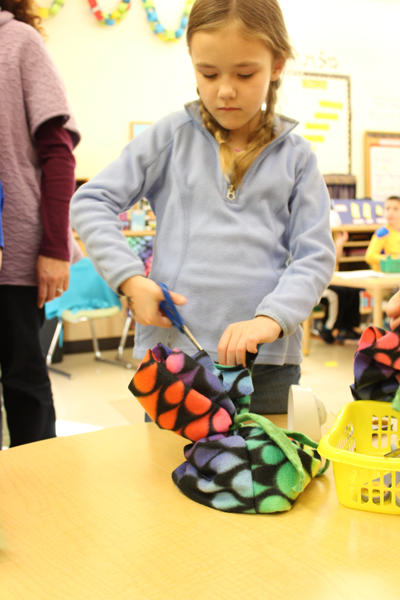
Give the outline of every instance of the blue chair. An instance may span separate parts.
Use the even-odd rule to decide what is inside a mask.
[[[61,296],[45,304],[46,319],[58,318],[58,323],[49,347],[46,358],[48,369],[71,378],[71,374],[51,366],[54,352],[62,332],[63,322],[74,323],[88,321],[91,331],[95,360],[105,362],[126,368],[132,368],[131,364],[123,360],[121,345],[125,345],[126,334],[124,338],[126,323],[122,337],[116,360],[106,359],[101,353],[93,321],[97,319],[112,317],[121,310],[121,303],[118,296],[98,274],[89,258],[85,257],[71,266],[69,288]]]

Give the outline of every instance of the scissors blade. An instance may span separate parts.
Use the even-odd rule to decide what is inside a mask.
[[[185,334],[196,347],[199,351],[203,351],[203,349],[200,345],[196,339],[187,327],[186,325],[183,325],[182,328]]]

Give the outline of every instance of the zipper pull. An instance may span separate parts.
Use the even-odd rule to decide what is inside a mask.
[[[233,185],[231,184],[228,189],[227,195],[227,199],[233,201],[231,200],[235,200],[235,189]]]

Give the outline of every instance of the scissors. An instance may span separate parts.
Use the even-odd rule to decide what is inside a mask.
[[[160,306],[166,315],[170,320],[174,326],[178,328],[181,333],[185,334],[196,347],[200,351],[204,350],[197,341],[193,335],[187,327],[184,321],[178,312],[169,292],[168,287],[163,283],[157,282],[161,289],[163,293],[164,297],[164,301],[160,301]]]

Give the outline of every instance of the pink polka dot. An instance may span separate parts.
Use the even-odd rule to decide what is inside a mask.
[[[179,354],[170,354],[167,359],[166,362],[166,366],[168,370],[172,373],[178,373],[182,370],[184,363],[184,355],[181,351]]]
[[[212,423],[215,431],[220,432],[228,432],[229,428],[232,423],[232,419],[225,409],[221,408],[213,415],[212,419]]]
[[[398,348],[399,344],[399,337],[397,334],[393,333],[388,333],[381,339],[377,342],[377,346],[378,348],[382,348],[390,350],[393,349]]]

